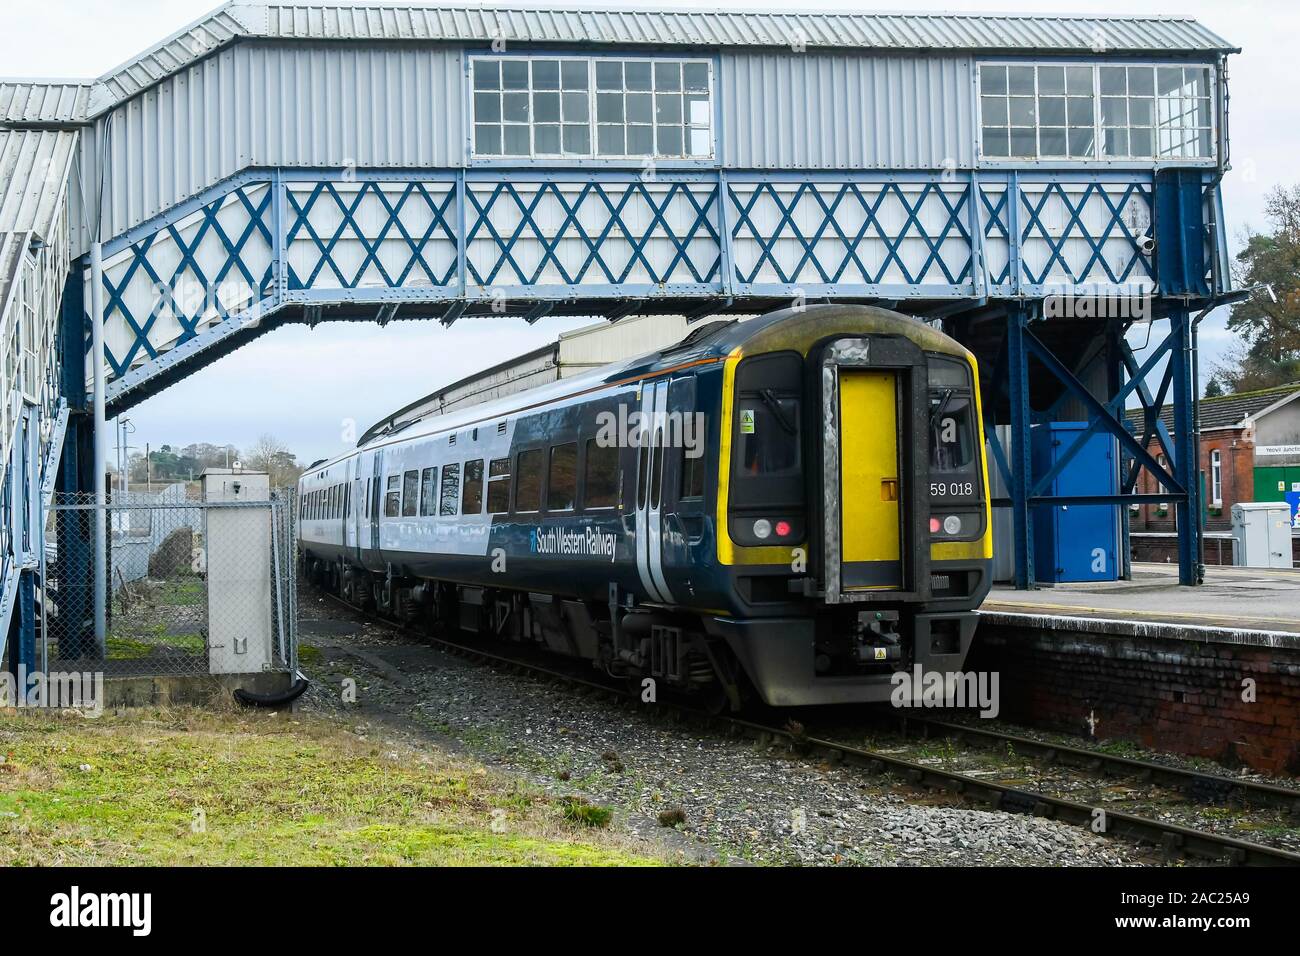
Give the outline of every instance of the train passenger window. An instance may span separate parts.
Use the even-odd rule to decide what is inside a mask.
[[[519,453],[517,463],[517,476],[515,506],[515,512],[537,512],[541,510],[543,454],[542,449],[530,449]]]
[[[651,469],[651,487],[650,494],[652,507],[659,508],[661,501],[663,462],[663,436],[656,444],[652,450]]]
[[[452,516],[457,514],[460,480],[460,464],[449,464],[442,467],[440,514],[446,516]]]
[[[416,516],[418,508],[419,470],[409,470],[404,473],[402,515],[406,517]]]
[[[617,504],[618,490],[618,460],[619,450],[616,445],[603,445],[595,438],[587,440],[585,452],[586,456],[584,478],[584,508],[612,508]]]
[[[574,510],[576,498],[576,468],[577,446],[575,442],[551,447],[547,500],[547,511]]]
[[[699,498],[704,496],[705,476],[705,459],[703,453],[695,457],[690,457],[690,449],[685,449],[683,453],[682,466],[682,477],[680,493],[680,498]]]
[[[491,514],[498,514],[508,512],[510,495],[511,481],[510,458],[490,460],[488,478],[487,511]]]
[[[349,486],[345,484],[344,486],[343,515],[344,520],[348,519],[350,512],[350,508],[352,497]]]
[[[464,480],[462,506],[462,514],[478,514],[482,513],[483,498],[484,464],[482,459],[465,462],[464,468]]]
[[[420,508],[419,512],[421,516],[432,516],[437,514],[435,490],[437,470],[436,466],[423,469],[421,479],[420,502]]]
[[[370,519],[370,503],[372,491],[372,479],[367,478],[365,485],[365,497],[362,505],[363,509],[363,518]]]
[[[402,477],[398,475],[392,475],[387,477],[387,487],[384,513],[385,517],[399,517],[401,493],[400,486]]]

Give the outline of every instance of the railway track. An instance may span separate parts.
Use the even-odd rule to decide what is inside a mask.
[[[1159,848],[1169,857],[1183,857],[1250,866],[1300,866],[1300,853],[1163,820],[1103,807],[936,766],[838,739],[811,734],[793,719],[780,726],[732,716],[713,714],[675,702],[660,705],[671,720],[691,720],[709,727],[755,738],[762,743],[784,741],[797,753],[860,767],[871,774],[890,773],[916,787],[950,793],[1004,812],[1027,813],[1087,828],[1099,834]],[[1161,764],[1045,742],[1022,736],[910,716],[898,719],[945,736],[1018,747],[1026,754],[1095,772],[1121,772],[1144,779],[1193,788],[1204,796],[1225,799],[1234,795],[1300,811],[1300,793],[1275,786],[1175,768]],[[606,699],[635,699],[626,686],[573,674],[566,670],[443,638],[375,615],[395,631],[439,647],[459,657],[551,679]],[[357,615],[368,613],[328,592],[316,591],[328,601]]]

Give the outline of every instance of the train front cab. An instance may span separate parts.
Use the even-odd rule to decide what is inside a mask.
[[[977,376],[973,357],[935,330],[893,314],[878,312],[880,332],[834,334],[806,347],[748,354],[738,348],[725,364],[718,522],[718,562],[731,568],[740,594],[755,593],[752,582],[772,579],[767,591],[802,588],[797,613],[765,617],[760,607],[705,622],[712,633],[726,639],[765,702],[780,706],[883,701],[890,698],[896,670],[960,671],[975,632],[978,606],[990,586],[992,544]],[[802,396],[801,422],[811,433],[798,441],[800,463],[772,454],[755,469],[754,459],[763,455],[761,430],[777,428],[796,410],[795,395]]]

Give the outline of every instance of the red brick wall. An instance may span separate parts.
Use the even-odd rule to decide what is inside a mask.
[[[1177,540],[1173,538],[1146,538],[1139,536],[1130,537],[1130,553],[1133,561],[1165,563],[1173,564],[1177,562]],[[1216,539],[1202,539],[1202,563],[1207,565],[1232,564],[1232,541]],[[1300,567],[1300,536],[1292,535],[1293,564]],[[1222,553],[1222,562],[1218,559]]]
[[[1136,638],[1006,626],[984,621],[979,626],[967,669],[1000,672],[1001,719],[1088,737],[1090,716],[1095,722],[1094,738],[1131,740],[1160,751],[1210,758],[1228,765],[1275,773],[1300,774],[1300,650],[1170,639]],[[1255,680],[1255,703],[1242,701],[1243,677]]]
[[[1254,440],[1246,436],[1243,429],[1225,429],[1204,433],[1201,438],[1200,469],[1204,477],[1205,531],[1229,530],[1231,526],[1231,508],[1233,503],[1253,501],[1254,483]],[[1141,505],[1137,512],[1130,511],[1130,529],[1136,531],[1176,531],[1173,503],[1165,514],[1160,516],[1156,505]],[[1212,452],[1216,450],[1221,453],[1222,501],[1217,515],[1208,509],[1214,508],[1211,463]],[[1148,494],[1158,493],[1162,488],[1145,469],[1139,476],[1136,491]],[[1159,443],[1153,440],[1148,446],[1149,454],[1158,458],[1162,453]]]

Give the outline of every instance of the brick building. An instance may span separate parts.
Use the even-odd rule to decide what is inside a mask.
[[[1294,517],[1296,496],[1300,496],[1300,400],[1300,382],[1277,387],[1204,399],[1200,403],[1200,465],[1203,527],[1209,532],[1230,530],[1232,507],[1236,502],[1291,500]],[[1129,529],[1133,532],[1174,532],[1175,518],[1173,506],[1145,505],[1131,507]],[[1137,491],[1155,494],[1161,489],[1148,473],[1140,474]],[[1140,436],[1143,423],[1140,409],[1127,413],[1130,426]],[[1162,409],[1161,420],[1172,436],[1174,411],[1168,404]],[[1162,464],[1166,463],[1159,442],[1153,439],[1147,448]]]

